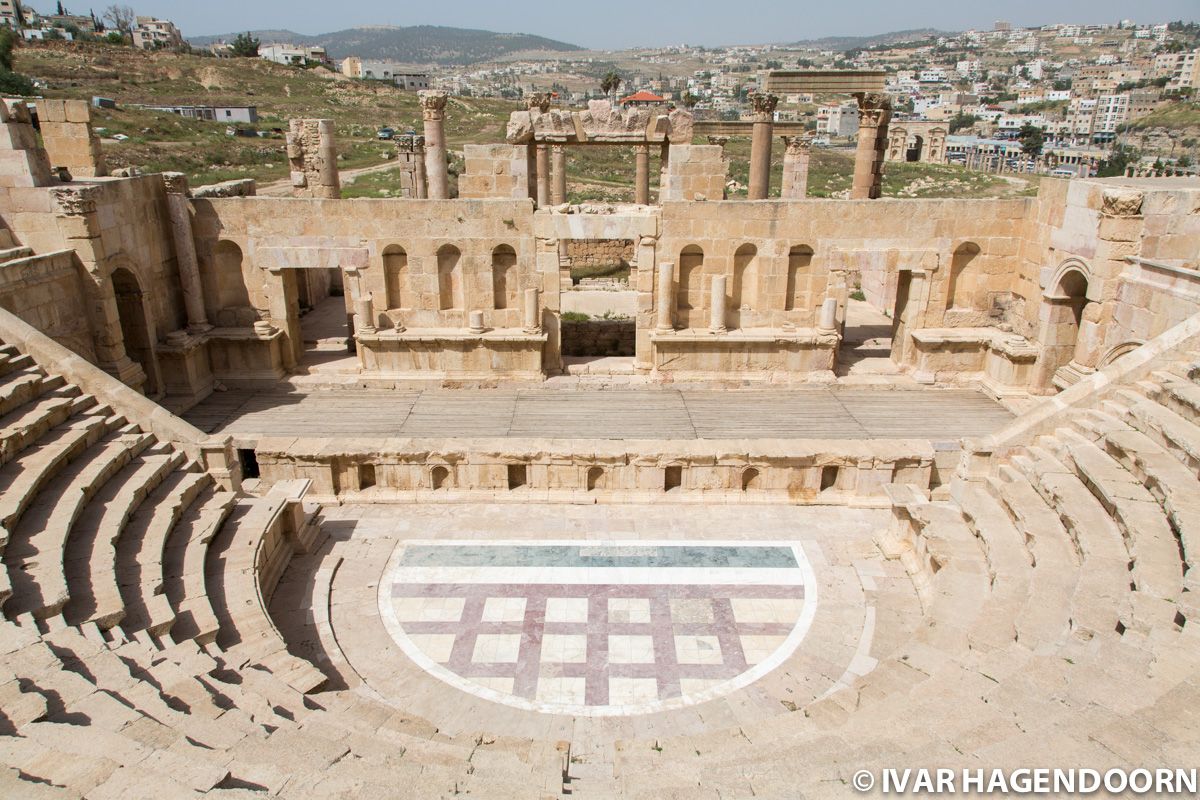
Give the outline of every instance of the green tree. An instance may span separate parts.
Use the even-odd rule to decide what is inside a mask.
[[[974,115],[965,113],[960,110],[949,122],[949,133],[954,134],[961,130],[971,128],[979,119]]]
[[[699,101],[700,98],[691,92],[687,92],[681,97],[681,102],[685,107],[690,109],[695,107]]]
[[[253,37],[247,32],[236,36],[231,44],[230,51],[234,57],[258,57],[261,41]]]
[[[612,95],[617,91],[623,82],[622,78],[614,71],[610,70],[602,78],[600,84],[601,91],[608,95]]]
[[[1045,143],[1045,136],[1044,131],[1040,128],[1031,124],[1027,123],[1023,125],[1018,133],[1017,138],[1021,143],[1023,153],[1032,157],[1036,157],[1040,155]]]
[[[10,28],[4,27],[0,29],[0,69],[10,72],[13,68],[13,52],[16,42],[16,33]]]

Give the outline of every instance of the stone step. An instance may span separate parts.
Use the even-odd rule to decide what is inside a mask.
[[[989,477],[985,488],[1007,515],[1031,556],[1033,569],[1028,603],[1015,620],[1018,640],[1032,648],[1045,647],[1047,643],[1059,643],[1070,629],[1069,607],[1078,578],[1078,561],[1073,547],[1057,516],[1045,503],[1023,474],[1010,465],[1001,465],[996,476]]]
[[[38,369],[35,361],[30,357],[21,353],[14,347],[0,347],[0,376],[5,376],[12,372],[28,369]]]
[[[12,412],[0,422],[0,467],[7,464],[52,429],[60,425],[73,415],[80,415],[97,407],[94,398],[81,396],[75,387],[62,387]]]
[[[1031,591],[1032,557],[1023,545],[1023,538],[1019,535],[1005,512],[984,487],[968,486],[957,492],[955,497],[972,532],[982,544],[988,563],[991,597],[990,610],[986,616],[987,628],[993,635],[992,646],[1001,646],[1019,638],[1015,624],[1022,609],[1026,605]],[[975,633],[973,639],[980,635]]]
[[[164,551],[163,574],[165,594],[175,613],[175,623],[171,629],[171,636],[176,642],[191,639],[204,643],[215,641],[220,625],[209,601],[206,583],[206,562],[210,543],[232,511],[237,499],[233,493],[212,490],[211,486],[188,510],[173,529]]]
[[[115,418],[88,415],[72,421],[42,437],[37,446],[26,451],[16,460],[5,465],[0,471],[0,524],[7,533],[14,530],[21,516],[36,498],[43,487],[58,475],[60,471],[119,425]],[[6,533],[0,543],[6,546],[8,537]]]
[[[30,611],[38,620],[57,615],[70,599],[64,567],[67,544],[76,521],[91,500],[104,484],[153,443],[153,436],[142,433],[134,426],[125,426],[118,429],[78,458],[53,481],[47,484],[22,517],[4,554],[4,561],[13,579],[14,596],[5,604],[7,613],[14,615]]]
[[[39,369],[27,368],[9,373],[0,387],[0,415],[6,416],[12,412],[37,398],[64,385],[63,378],[48,378]]]
[[[185,462],[184,455],[161,444],[148,455],[144,454],[105,487],[77,524],[77,547],[69,549],[67,571],[76,591],[63,613],[68,623],[78,626],[92,621],[104,629],[111,628],[122,619],[126,610],[118,586],[118,544],[135,512],[151,497],[157,486]]]
[[[34,255],[33,249],[27,246],[13,246],[11,247],[0,247],[0,263],[3,263],[24,258],[28,258]]]
[[[1174,603],[1182,592],[1184,569],[1177,542],[1161,506],[1139,481],[1104,451],[1072,430],[1062,428],[1056,437],[1063,442],[1070,455],[1069,465],[1074,467],[1076,474],[1118,526],[1133,562],[1132,571],[1137,590]]]
[[[1169,451],[1195,474],[1200,474],[1200,428],[1169,409],[1141,394],[1128,390],[1118,390],[1114,399],[1126,409],[1124,419],[1134,428],[1142,432]]]
[[[1014,457],[1012,462],[1057,516],[1080,561],[1079,577],[1071,602],[1072,629],[1091,636],[1108,636],[1130,619],[1128,556],[1115,525],[1079,480],[1044,450],[1035,447],[1028,449],[1025,455]]]
[[[164,636],[175,617],[164,590],[163,558],[169,536],[184,513],[204,490],[214,483],[208,472],[184,472],[170,484],[166,493],[157,495],[148,507],[132,521],[118,551],[116,563],[119,584],[129,612],[122,625],[126,631],[146,630],[153,636]]]

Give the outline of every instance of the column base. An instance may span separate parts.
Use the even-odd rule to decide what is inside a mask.
[[[117,379],[127,386],[141,392],[147,380],[147,376],[142,366],[128,357],[128,355],[115,362],[106,362],[99,365],[103,370]]]

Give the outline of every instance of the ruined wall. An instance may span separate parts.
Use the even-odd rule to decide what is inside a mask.
[[[664,203],[658,260],[676,263],[677,327],[707,327],[711,278],[719,274],[727,276],[728,325],[739,327],[815,326],[817,309],[826,296],[840,286],[852,289],[858,281],[873,304],[890,311],[895,301],[896,280],[900,269],[926,270],[928,282],[924,327],[975,324],[986,315],[988,299],[995,292],[1011,291],[1019,265],[1018,246],[1030,200],[885,200],[865,201],[809,200],[800,202],[772,201],[709,203]],[[959,314],[947,313],[948,269],[954,251],[968,241],[980,249],[972,264],[980,277],[969,308],[961,308]]]
[[[0,263],[0,306],[85,358],[94,361],[95,355],[76,256],[71,250],[64,250]]]
[[[197,249],[208,307],[218,307],[219,287],[243,276],[253,285],[252,302],[265,304],[274,320],[281,321],[276,305],[291,269],[348,269],[345,292],[352,297],[371,293],[378,327],[392,328],[394,318],[408,328],[464,328],[470,311],[482,310],[488,328],[516,328],[521,326],[521,292],[529,287],[544,288],[534,265],[531,201],[452,201],[381,199],[332,201],[268,198],[195,200]],[[505,275],[506,308],[497,308],[497,265]],[[220,257],[220,250],[232,245],[243,255],[239,265]]]
[[[37,103],[39,125],[44,145],[52,168],[65,167],[74,178],[107,175],[107,169],[99,138],[92,130],[90,108],[86,100],[63,100],[39,99]]]
[[[660,202],[718,200],[724,199],[728,168],[728,162],[720,145],[687,145],[671,144],[667,158],[663,165],[660,181]]]
[[[464,145],[465,172],[458,180],[459,197],[463,199],[522,199],[530,196],[530,163],[528,147],[502,144],[490,145],[469,145]]]

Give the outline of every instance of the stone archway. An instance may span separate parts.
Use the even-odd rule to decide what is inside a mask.
[[[1095,369],[1095,359],[1085,357],[1081,360],[1076,357],[1081,343],[1087,348],[1094,335],[1095,323],[1087,318],[1087,310],[1093,290],[1091,272],[1083,262],[1071,259],[1061,265],[1043,296],[1038,339],[1042,349],[1035,375],[1034,387],[1044,392],[1065,388]]]
[[[122,267],[114,270],[110,276],[116,301],[119,321],[127,355],[141,366],[146,376],[144,387],[145,394],[151,397],[161,395],[162,387],[155,349],[155,332],[146,305],[144,294],[136,276],[130,269]]]
[[[922,157],[925,145],[925,138],[919,134],[914,134],[911,145],[907,146],[905,153],[905,161],[910,162],[919,162],[923,160]]]

